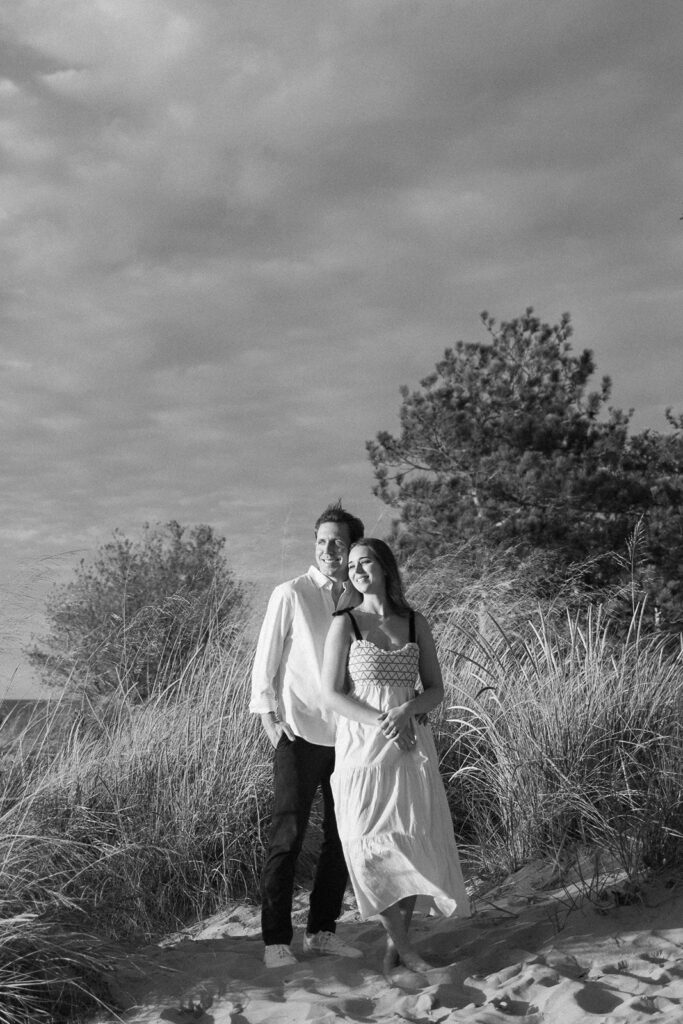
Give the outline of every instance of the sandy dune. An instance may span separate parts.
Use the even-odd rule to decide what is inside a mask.
[[[141,952],[114,980],[121,1002],[129,1008],[123,1016],[128,1023],[159,1022],[213,1024],[332,1024],[337,1021],[364,1022],[436,1021],[442,1024],[501,1024],[517,1018],[532,1024],[585,1024],[683,1022],[683,887],[662,882],[634,895],[615,885],[601,902],[578,900],[577,890],[567,885],[550,892],[543,865],[526,868],[497,889],[475,898],[475,913],[468,921],[417,917],[414,932],[419,952],[436,967],[422,977],[400,969],[389,980],[381,974],[383,935],[380,924],[358,922],[350,904],[339,925],[339,933],[364,951],[362,960],[311,957],[301,954],[301,927],[305,918],[305,896],[299,897],[295,919],[300,927],[292,947],[301,961],[290,969],[266,970],[263,966],[257,907],[234,906],[182,934]]]

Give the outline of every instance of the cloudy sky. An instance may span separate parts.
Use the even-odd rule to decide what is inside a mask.
[[[417,385],[451,343],[485,340],[480,311],[507,320],[531,304],[545,321],[572,312],[575,349],[593,348],[600,374],[612,375],[614,405],[635,408],[634,427],[664,429],[664,407],[681,409],[683,12],[676,0],[145,0],[4,0],[0,21],[0,294],[2,473],[0,529],[0,696],[26,685],[22,669],[9,685],[20,641],[35,624],[45,588],[119,528],[132,533],[145,521],[208,522],[227,537],[231,564],[265,589],[308,565],[312,523],[324,503],[339,496],[377,533],[389,517],[374,496],[364,441],[397,425],[400,384]]]

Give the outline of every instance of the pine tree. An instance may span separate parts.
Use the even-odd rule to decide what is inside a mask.
[[[404,550],[432,557],[466,540],[476,548],[515,550],[521,559],[533,552],[547,552],[559,567],[593,558],[592,585],[604,584],[615,576],[615,555],[623,555],[638,523],[645,541],[640,547],[661,604],[664,589],[674,583],[674,564],[681,550],[682,423],[669,414],[670,436],[652,432],[629,436],[630,415],[609,405],[611,381],[604,376],[598,390],[587,390],[596,365],[590,349],[575,355],[570,344],[572,329],[569,313],[553,326],[541,322],[528,307],[523,316],[499,325],[485,312],[481,318],[490,338],[487,343],[457,343],[413,392],[403,386],[399,437],[382,431],[367,447],[376,475],[375,494],[397,511],[395,539]]]

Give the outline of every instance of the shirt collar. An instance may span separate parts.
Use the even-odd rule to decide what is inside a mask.
[[[321,572],[317,566],[311,565],[308,571],[308,575],[319,588],[320,589],[331,589],[333,582],[330,578]],[[352,588],[349,580],[343,581],[343,587],[344,593],[348,593]]]

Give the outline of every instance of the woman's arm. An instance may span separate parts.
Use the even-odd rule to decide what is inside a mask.
[[[348,655],[351,641],[351,624],[346,615],[334,617],[325,642],[322,675],[322,701],[325,708],[346,717],[364,724],[379,726],[379,709],[355,700],[344,693]]]
[[[381,715],[382,730],[385,735],[395,729],[401,731],[412,716],[429,712],[443,701],[444,694],[443,681],[434,640],[428,623],[420,613],[415,613],[416,637],[419,649],[419,674],[423,690],[404,704],[390,710]]]

